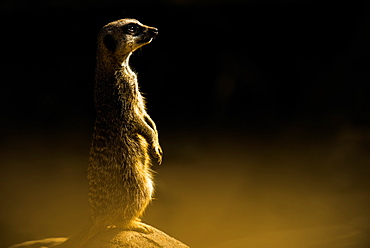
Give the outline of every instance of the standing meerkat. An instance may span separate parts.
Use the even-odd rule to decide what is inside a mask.
[[[95,83],[95,103],[97,116],[95,123],[88,168],[89,198],[91,213],[89,223],[83,232],[67,240],[59,247],[86,247],[95,235],[109,229],[122,230],[132,230],[143,233],[150,233],[153,229],[139,220],[152,198],[154,187],[152,179],[151,162],[151,157],[155,157],[161,164],[162,152],[158,139],[158,133],[155,124],[146,111],[145,102],[139,90],[137,76],[131,69],[129,65],[129,58],[135,50],[151,42],[158,33],[157,29],[142,24],[134,19],[122,19],[108,24],[101,29],[98,35],[97,61]]]
[[[93,225],[98,225],[102,227],[110,226],[145,231],[145,225],[141,223],[139,219],[152,198],[153,190],[152,174],[150,168],[150,155],[154,155],[161,164],[162,152],[158,139],[158,133],[155,124],[146,111],[145,102],[139,90],[137,76],[131,69],[129,63],[130,57],[135,50],[151,42],[158,33],[158,29],[141,24],[138,20],[131,19],[123,19],[108,24],[99,31],[98,39],[95,96],[95,100],[97,115],[94,131],[88,169],[89,193],[89,201],[91,208],[91,221]]]

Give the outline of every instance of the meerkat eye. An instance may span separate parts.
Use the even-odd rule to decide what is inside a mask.
[[[130,23],[130,24],[125,25],[124,30],[127,34],[135,35],[139,30],[140,29],[139,25],[138,25],[134,23]]]

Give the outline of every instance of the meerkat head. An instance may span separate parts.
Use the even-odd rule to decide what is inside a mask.
[[[149,43],[157,36],[158,32],[157,28],[147,26],[142,24],[138,21],[134,19],[122,19],[117,21],[112,22],[103,27],[100,32],[98,37],[98,41],[99,49],[103,49],[105,54],[111,55],[117,62],[122,63],[124,62],[125,58],[129,57],[130,54],[139,48]]]

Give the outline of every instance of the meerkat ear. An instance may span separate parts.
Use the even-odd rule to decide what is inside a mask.
[[[104,37],[103,43],[104,41],[104,44],[107,48],[109,50],[112,52],[114,52],[116,49],[116,42],[113,37],[112,35],[108,34]]]

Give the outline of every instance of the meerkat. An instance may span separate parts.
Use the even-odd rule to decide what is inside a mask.
[[[101,29],[98,36],[97,62],[96,73],[95,100],[97,115],[95,125],[88,169],[89,193],[89,201],[92,213],[91,217],[92,221],[104,226],[115,226],[124,228],[142,230],[146,228],[138,220],[152,198],[153,188],[152,173],[150,169],[150,155],[154,155],[161,164],[162,152],[158,138],[158,133],[155,124],[146,111],[144,99],[139,90],[137,76],[131,69],[129,63],[130,57],[135,50],[151,42],[158,34],[158,29],[141,24],[138,20],[131,19],[123,19],[108,24]]]
[[[158,158],[158,162],[161,163],[162,153],[158,138],[158,133],[155,124],[146,111],[144,99],[139,90],[137,76],[130,67],[129,62],[130,57],[135,50],[151,42],[158,34],[158,29],[141,24],[138,20],[131,19],[123,19],[108,24],[101,29],[98,36],[97,62],[96,73],[95,100],[97,115],[95,125],[88,169],[89,193],[89,201],[91,208],[91,221],[103,226],[114,226],[143,231],[144,226],[140,223],[139,219],[152,198],[153,190],[152,174],[150,168],[150,153]]]
[[[98,35],[97,61],[95,83],[95,97],[96,117],[88,167],[89,199],[91,210],[91,215],[88,227],[82,236],[72,237],[65,245],[70,244],[77,240],[87,240],[101,230],[109,228],[117,228],[147,233],[151,229],[139,220],[152,198],[154,188],[153,184],[151,167],[151,158],[155,156],[161,164],[162,156],[162,151],[158,138],[158,133],[155,124],[146,111],[144,99],[139,90],[137,76],[130,67],[129,62],[130,57],[135,50],[149,43],[157,36],[158,32],[156,28],[147,26],[134,19],[122,19],[108,24],[101,29]],[[82,247],[81,242],[77,241],[81,245],[70,245],[70,247]]]

